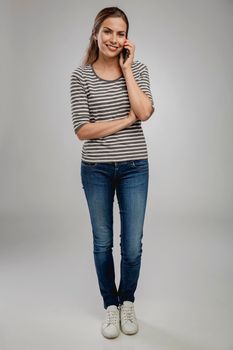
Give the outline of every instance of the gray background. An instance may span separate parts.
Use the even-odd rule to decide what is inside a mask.
[[[26,350],[90,348],[97,349],[141,349],[192,350],[196,349],[233,350],[232,321],[233,302],[232,214],[233,174],[232,160],[233,102],[233,1],[225,0],[183,1],[88,1],[35,1],[17,0],[1,2],[0,32],[1,36],[1,94],[0,149],[1,163],[0,198],[0,350],[22,349]],[[105,6],[118,6],[126,12],[130,23],[129,38],[136,46],[135,57],[148,66],[155,105],[155,113],[143,126],[149,150],[150,178],[141,272],[134,306],[140,323],[140,332],[132,337],[123,335],[112,341],[103,338],[100,332],[100,323],[104,315],[103,305],[98,289],[92,250],[92,237],[88,211],[80,180],[80,163],[82,142],[77,139],[72,128],[69,90],[70,74],[82,62],[96,14]],[[120,249],[119,244],[119,209],[114,201],[114,252],[117,284],[119,280]]]

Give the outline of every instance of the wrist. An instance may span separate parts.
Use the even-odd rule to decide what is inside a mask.
[[[135,121],[135,119],[133,115],[129,113],[129,114],[126,118],[128,126],[131,126]]]
[[[123,75],[126,75],[130,73],[131,74],[132,73],[132,69],[130,65],[129,67],[122,68]]]

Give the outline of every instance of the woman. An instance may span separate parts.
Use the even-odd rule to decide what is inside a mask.
[[[82,66],[78,66],[71,74],[71,104],[74,132],[80,140],[85,140],[82,150],[81,169],[81,178],[88,206],[92,228],[94,261],[101,295],[106,312],[101,327],[102,334],[107,338],[114,338],[118,336],[121,330],[126,334],[135,334],[138,330],[138,324],[134,308],[135,292],[139,276],[141,261],[143,228],[148,188],[149,170],[147,148],[142,128],[140,123],[149,119],[154,110],[147,66],[138,60],[134,61],[135,45],[127,39],[129,24],[126,14],[117,7],[108,7],[103,9],[97,14],[90,39],[90,43]],[[117,196],[121,222],[121,265],[120,269],[121,273],[119,288],[116,288],[114,266],[112,251],[113,245],[113,204],[115,192]],[[127,56],[123,58],[123,52],[128,52]]]

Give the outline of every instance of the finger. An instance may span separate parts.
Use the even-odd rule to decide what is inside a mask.
[[[124,45],[124,49],[125,48],[133,50],[135,48],[132,46],[128,45]]]

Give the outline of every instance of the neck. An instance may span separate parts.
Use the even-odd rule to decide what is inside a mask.
[[[99,56],[97,60],[94,62],[99,66],[101,66],[104,70],[105,68],[110,69],[121,69],[119,62],[119,60],[118,56],[116,57],[110,58],[102,56]]]

